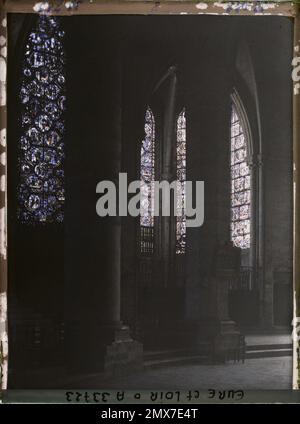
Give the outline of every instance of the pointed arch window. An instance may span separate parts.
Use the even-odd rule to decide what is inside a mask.
[[[140,179],[141,183],[140,190],[140,217],[141,239],[141,253],[153,253],[154,247],[154,191],[155,169],[155,121],[153,113],[149,106],[146,111],[144,128],[145,134],[141,146]]]
[[[141,149],[141,159],[140,172],[141,190],[140,201],[141,205],[140,210],[140,227],[141,231],[140,238],[140,243],[141,253],[153,253],[154,249],[154,192],[155,170],[155,148],[156,144],[155,135],[155,119],[152,110],[148,106],[145,116],[145,122],[144,126],[145,136],[142,142]],[[186,195],[186,120],[185,109],[183,109],[177,118],[176,129],[176,176],[177,180],[180,184],[180,190],[178,190],[177,205],[178,216],[176,216],[176,245],[175,250],[177,254],[185,253],[186,243],[186,211],[185,207]]]
[[[248,142],[246,133],[241,114],[234,102],[232,102],[231,115],[231,239],[234,245],[242,249],[246,249],[250,248],[251,212],[251,176],[249,162],[247,143]]]
[[[64,32],[61,27],[59,18],[42,15],[38,19],[35,27],[29,35],[26,46],[22,69],[22,78],[20,91],[21,113],[21,135],[19,144],[20,148],[19,162],[18,215],[20,221],[26,223],[45,223],[62,222],[64,215],[64,160],[65,104],[66,99],[65,80],[65,58],[63,44]]]
[[[186,211],[185,207],[186,195],[186,121],[185,108],[179,115],[177,121],[176,142],[177,140],[176,149],[176,168],[177,180],[180,184],[180,192],[177,199],[177,209],[180,213],[176,218],[176,254],[180,254],[185,253],[186,243]]]

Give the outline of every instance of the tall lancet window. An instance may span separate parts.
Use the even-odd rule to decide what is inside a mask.
[[[241,118],[234,103],[232,104],[231,119],[231,239],[234,245],[242,249],[246,249],[250,247],[251,206],[250,207],[251,197],[251,178],[248,160],[248,155],[246,135]]]
[[[179,254],[185,253],[186,243],[186,211],[185,207],[186,195],[186,123],[185,108],[179,115],[177,121],[177,147],[176,151],[177,157],[177,180],[180,184],[180,192],[177,198],[177,210],[179,213],[176,219],[176,253]]]
[[[63,44],[64,33],[60,26],[59,18],[42,15],[38,17],[36,26],[29,35],[25,49],[25,55],[22,68],[22,78],[20,91],[21,111],[21,128],[19,166],[19,178],[18,197],[19,205],[18,216],[20,221],[26,223],[51,223],[63,221],[65,195],[64,190],[64,137],[65,123],[64,119],[65,103],[65,60]]]
[[[141,239],[141,253],[153,253],[154,249],[154,191],[155,169],[155,121],[153,113],[150,107],[148,107],[145,117],[144,129],[145,133],[141,148],[140,180],[141,181],[140,206],[140,217]]]

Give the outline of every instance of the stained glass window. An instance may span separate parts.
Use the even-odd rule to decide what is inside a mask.
[[[185,253],[186,239],[186,215],[185,211],[186,181],[186,122],[185,109],[179,114],[177,122],[177,147],[176,151],[177,157],[177,180],[180,184],[180,190],[178,190],[177,205],[177,210],[179,213],[176,219],[176,253],[178,254]]]
[[[238,113],[234,104],[232,104],[231,121],[231,240],[233,241],[234,245],[242,249],[246,249],[250,247],[250,207],[251,197],[250,178],[251,178],[249,166],[247,159],[247,153],[246,136]]]
[[[65,89],[65,58],[63,44],[64,32],[61,28],[59,18],[42,15],[38,17],[36,26],[29,35],[25,49],[25,55],[22,68],[22,78],[20,91],[21,113],[21,129],[19,167],[20,182],[18,189],[19,210],[18,215],[21,222],[28,223],[47,222],[63,222],[63,210],[65,197],[64,188],[64,146],[63,141],[65,125],[64,118],[66,96]]]
[[[153,247],[154,217],[154,190],[155,168],[155,122],[152,110],[148,107],[145,117],[145,122],[144,126],[145,134],[144,138],[142,142],[141,151],[140,180],[141,180],[140,193],[140,216],[141,238],[141,253],[153,253]]]

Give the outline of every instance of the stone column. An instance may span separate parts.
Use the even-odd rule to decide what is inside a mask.
[[[139,368],[142,364],[142,345],[131,338],[129,327],[124,325],[121,320],[120,314],[121,292],[120,282],[121,258],[121,224],[120,219],[116,217],[111,219],[106,228],[104,236],[104,240],[107,251],[105,269],[105,278],[102,285],[102,291],[104,302],[106,306],[101,313],[102,318],[98,329],[95,336],[99,338],[99,349],[101,365],[105,371],[111,372],[118,371],[123,368]]]
[[[121,298],[121,219],[118,215],[119,211],[117,200],[117,215],[102,218],[97,216],[94,228],[99,227],[99,236],[102,237],[101,243],[103,247],[101,258],[101,267],[99,267],[99,275],[95,275],[95,285],[100,278],[101,290],[98,295],[102,296],[101,306],[102,310],[99,314],[100,318],[98,336],[95,330],[95,336],[99,338],[99,352],[101,359],[101,364],[104,370],[111,372],[130,366],[139,367],[142,362],[142,345],[131,339],[129,328],[122,323],[120,314]],[[121,171],[122,147],[122,62],[120,41],[116,37],[113,41],[114,48],[106,52],[106,62],[105,81],[109,88],[103,104],[103,113],[106,121],[102,127],[100,136],[102,145],[98,151],[100,155],[99,159],[102,169],[99,173],[102,179],[113,181],[117,189],[117,199],[119,194],[119,175]],[[95,161],[94,166],[97,173],[97,165]]]
[[[172,182],[174,177],[173,158],[174,146],[176,146],[176,141],[175,139],[176,135],[174,130],[175,126],[175,118],[176,96],[177,82],[176,67],[170,68],[168,97],[166,102],[165,111],[165,118],[163,135],[162,175],[161,180]],[[171,232],[173,227],[172,224],[174,220],[172,216],[174,211],[174,198],[171,191],[170,196],[170,216],[162,216],[161,219],[162,245],[163,268],[164,276],[164,286],[168,286],[170,278],[170,262],[172,253],[171,250],[173,248],[172,243],[172,236]]]
[[[211,281],[214,296],[214,308],[216,321],[215,336],[213,339],[213,359],[223,361],[227,359],[236,359],[239,357],[240,341],[241,334],[236,324],[229,316],[229,285],[239,279],[240,257],[240,249],[233,246],[232,242],[229,242],[218,245],[216,251],[214,260],[215,264],[214,271]]]
[[[122,65],[120,31],[102,26],[100,30],[91,24],[90,33],[84,35],[91,48],[85,50],[84,43],[78,43],[81,49],[77,53],[88,66],[76,68],[76,58],[69,54],[69,64],[72,74],[69,78],[70,93],[74,93],[70,100],[69,119],[72,120],[67,151],[66,188],[66,237],[65,253],[66,257],[65,268],[66,278],[67,362],[76,371],[101,371],[114,372],[122,368],[139,367],[142,362],[142,345],[132,340],[128,327],[122,324],[120,313],[121,296],[121,219],[118,215],[118,203],[116,207],[117,216],[99,217],[96,212],[96,202],[102,194],[96,194],[96,185],[103,180],[114,182],[118,191],[119,174],[121,170],[122,148]],[[101,52],[97,48],[99,36],[108,41],[101,46]],[[69,42],[76,45],[76,34]],[[92,36],[94,31],[98,36]]]

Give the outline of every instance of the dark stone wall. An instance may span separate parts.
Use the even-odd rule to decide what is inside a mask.
[[[229,199],[229,135],[230,95],[234,86],[239,92],[249,120],[253,141],[253,235],[253,247],[249,258],[243,260],[255,269],[256,293],[253,300],[260,312],[255,323],[263,326],[288,325],[291,314],[292,286],[291,273],[292,249],[292,176],[291,89],[290,68],[292,29],[291,22],[287,19],[273,18],[271,26],[265,24],[268,18],[256,19],[233,18],[230,25],[220,18],[204,17],[201,26],[196,24],[197,18],[189,17],[185,20],[175,17],[170,20],[162,17],[147,24],[146,19],[138,30],[138,41],[132,38],[126,52],[127,60],[127,76],[135,75],[133,86],[139,87],[136,103],[131,98],[124,108],[125,115],[135,108],[135,104],[144,104],[147,100],[147,89],[149,82],[159,78],[159,69],[167,68],[170,63],[178,66],[180,101],[185,104],[187,112],[187,152],[188,180],[205,180],[205,222],[201,228],[188,230],[186,289],[186,317],[195,320],[209,316],[212,312],[209,296],[209,280],[212,272],[214,251],[217,243],[229,239],[230,204]],[[138,157],[136,143],[126,136],[126,146],[132,142],[132,152],[122,156],[124,161]],[[131,259],[134,263],[136,246],[133,240]],[[142,115],[137,115],[135,122],[141,128]],[[286,302],[279,302],[283,292]],[[125,242],[127,256],[130,243]],[[123,231],[124,240],[131,240]],[[146,76],[141,81],[136,74]],[[128,280],[128,284],[132,284],[133,274]],[[156,31],[149,36],[150,27]],[[124,311],[131,310],[124,305]],[[154,25],[160,20],[162,25]]]
[[[260,49],[254,49],[254,34],[250,43],[257,84],[257,94],[260,118],[263,179],[263,198],[264,248],[264,314],[262,318],[265,325],[291,325],[292,308],[292,210],[293,206],[292,195],[292,121],[290,112],[292,105],[292,83],[290,75],[290,66],[292,54],[292,47],[284,42],[292,37],[292,29],[289,20],[276,21],[277,29],[272,35],[268,34],[263,36],[261,28],[258,33],[261,37]]]

